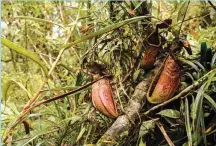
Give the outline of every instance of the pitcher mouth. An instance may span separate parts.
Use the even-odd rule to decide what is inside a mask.
[[[150,35],[147,39],[146,41],[147,45],[153,47],[157,48],[161,47],[161,41],[159,39],[159,44],[157,45],[158,44],[154,44],[150,43],[148,39],[153,35]]]
[[[149,38],[153,36],[153,34],[154,36],[156,32],[157,34],[157,31],[153,31],[148,37],[146,40],[147,45],[151,46],[152,47],[159,48],[161,45],[161,40],[159,38],[158,42],[159,40],[159,44],[153,44],[149,42]]]

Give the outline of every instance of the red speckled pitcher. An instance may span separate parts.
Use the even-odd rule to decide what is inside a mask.
[[[181,69],[179,65],[176,60],[175,60],[170,56],[168,56],[165,61],[165,64],[160,68],[152,82],[149,89],[148,88],[147,96],[147,100],[151,103],[156,104],[161,103],[168,100],[169,99],[173,96],[179,86],[180,82],[180,71]],[[158,79],[157,83],[155,83],[157,79],[158,77]]]

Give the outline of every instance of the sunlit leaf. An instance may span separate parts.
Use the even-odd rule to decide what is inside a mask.
[[[163,110],[156,114],[160,114],[159,115],[167,117],[177,119],[175,118],[180,118],[180,112],[176,110],[172,109],[167,109]]]
[[[80,131],[79,135],[77,137],[76,142],[80,140],[82,137],[86,130],[86,128],[84,126]]]
[[[155,126],[156,122],[160,119],[151,119],[153,120],[144,121],[141,126],[140,129],[139,133],[139,137],[141,137],[145,135],[151,131],[155,128]]]
[[[23,16],[16,16],[13,18],[25,19],[39,22],[44,22],[54,24],[56,25],[64,28],[65,27],[60,24],[50,21],[43,19],[33,17]]]
[[[23,55],[36,62],[43,70],[46,75],[47,77],[48,75],[48,70],[44,64],[40,59],[38,55],[31,52],[21,47],[5,38],[2,38],[2,44],[17,52],[18,53],[22,54]]]
[[[143,141],[141,137],[140,139],[139,146],[146,146],[146,145]]]
[[[206,98],[207,100],[212,106],[216,111],[216,102],[212,99],[213,98],[208,95],[204,93],[205,100]]]

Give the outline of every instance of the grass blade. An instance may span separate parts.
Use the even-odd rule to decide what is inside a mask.
[[[185,122],[187,134],[188,140],[188,145],[191,146],[192,146],[193,142],[192,139],[191,126],[190,128],[191,122],[190,124],[189,110],[188,100],[189,99],[185,98],[185,114],[186,112],[185,117]]]
[[[30,20],[40,22],[44,22],[53,24],[61,27],[64,28],[64,26],[60,24],[50,21],[43,19],[33,17],[25,16],[16,16],[13,18],[17,18]]]

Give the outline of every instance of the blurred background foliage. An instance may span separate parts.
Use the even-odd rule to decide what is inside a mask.
[[[182,89],[202,77],[208,71],[199,63],[200,53],[200,46],[201,42],[206,42],[211,48],[214,53],[216,49],[216,11],[207,1],[199,2],[190,2],[189,7],[187,2],[174,2],[161,0],[159,1],[126,1],[118,2],[82,1],[78,2],[60,1],[55,1],[51,2],[47,1],[30,2],[2,1],[2,19],[1,23],[2,29],[2,37],[7,39],[31,52],[38,55],[48,70],[50,70],[60,51],[65,44],[73,42],[78,39],[95,32],[103,28],[137,16],[152,16],[152,18],[147,18],[137,22],[129,24],[89,39],[73,46],[65,50],[62,55],[45,87],[41,92],[40,99],[47,99],[62,94],[86,84],[92,80],[91,76],[81,70],[86,68],[86,63],[97,62],[105,65],[108,73],[113,75],[112,86],[120,115],[124,113],[124,108],[132,95],[136,86],[143,78],[146,71],[138,68],[130,76],[126,81],[125,78],[131,70],[141,47],[138,42],[145,39],[153,30],[156,23],[168,18],[171,18],[173,22],[171,27],[163,32],[167,40],[171,42],[178,33],[183,19],[184,21],[180,33],[185,35],[189,41],[192,48],[193,56],[188,56],[183,49],[180,56],[184,66],[182,78]],[[48,104],[42,105],[38,108],[33,109],[23,122],[14,129],[13,136],[9,138],[12,145],[18,145],[22,146],[27,145],[75,145],[94,144],[112,124],[114,120],[106,117],[96,110],[95,111],[91,101],[91,90],[88,88],[80,92],[66,97]],[[170,137],[176,145],[211,145],[215,143],[216,133],[216,113],[216,84],[215,72],[213,72],[205,83],[195,90],[190,92],[185,99],[178,100],[171,105],[165,107],[156,113],[151,114],[150,117],[159,117]],[[26,56],[22,55],[3,45],[2,46],[2,101],[1,105],[2,117],[2,134],[4,133],[9,123],[14,121],[30,98],[36,93],[46,77],[40,66]],[[152,130],[145,136],[146,129],[142,127],[147,123],[141,118],[142,122],[137,121],[135,128],[131,131],[127,140],[118,142],[122,145],[166,145],[166,142],[158,129],[153,126],[154,122],[150,121]],[[30,133],[26,135],[25,126],[26,121],[29,125]],[[215,63],[216,55],[214,55],[211,63],[212,69],[215,68]],[[153,105],[148,104],[145,106],[145,110]],[[188,5],[188,10],[184,19],[184,13]]]

